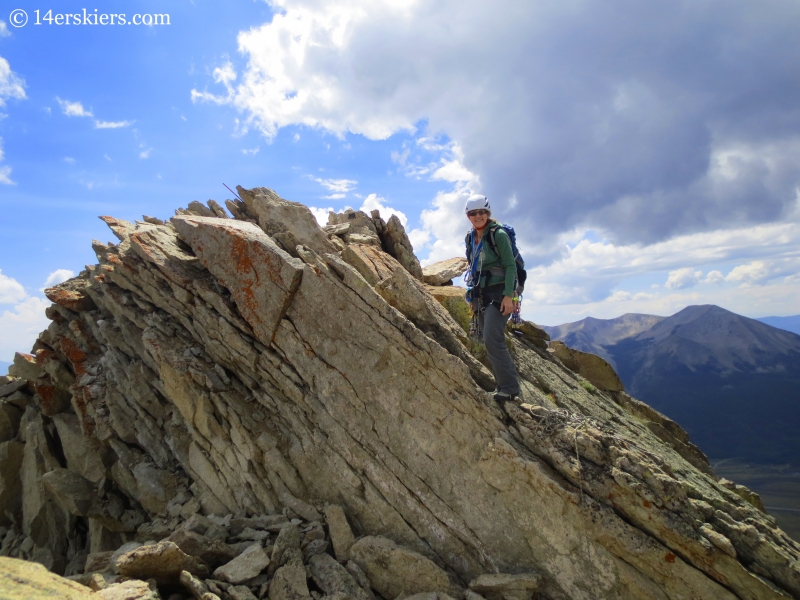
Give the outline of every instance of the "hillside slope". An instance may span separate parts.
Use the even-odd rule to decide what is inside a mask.
[[[777,317],[774,316],[755,319],[768,325],[800,335],[800,315],[793,315],[795,316]]]
[[[712,305],[689,306],[668,318],[627,314],[611,320],[586,319],[556,327],[544,327],[554,339],[560,339],[570,346],[602,355],[615,367],[628,392],[679,422],[705,453],[718,458],[740,458],[765,462],[800,462],[800,344],[800,336]]]
[[[767,325],[714,306],[691,306],[660,322],[649,330],[622,341],[608,348],[616,363],[619,374],[631,394],[641,398],[683,425],[703,451],[714,457],[737,457],[764,462],[800,462],[800,356],[800,336]]]
[[[627,313],[615,319],[600,319],[589,317],[576,322],[555,326],[544,326],[543,329],[550,335],[551,339],[563,341],[568,347],[585,352],[599,355],[615,366],[613,358],[605,348],[621,340],[634,336],[649,329],[664,318],[659,316],[633,313]]]

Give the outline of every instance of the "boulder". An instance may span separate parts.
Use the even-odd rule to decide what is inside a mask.
[[[162,600],[155,585],[147,582],[136,579],[132,579],[127,581],[111,584],[97,591],[96,596],[104,600]]]
[[[270,563],[270,559],[260,542],[255,542],[238,556],[224,565],[216,569],[213,574],[215,578],[234,584],[239,584],[255,577],[261,573]]]
[[[176,544],[182,551],[191,556],[198,557],[211,568],[215,568],[232,560],[236,557],[237,553],[234,548],[217,539],[210,539],[194,532],[178,529],[171,534],[168,539]]]
[[[311,600],[311,598],[306,581],[306,571],[302,566],[294,565],[286,565],[277,569],[269,585],[268,592],[268,596],[269,600]]]
[[[386,599],[426,592],[446,591],[451,588],[447,573],[428,558],[410,549],[399,546],[391,540],[380,536],[368,536],[358,540],[351,548],[351,558],[366,574],[373,589]]]
[[[352,209],[348,209],[341,213],[329,212],[328,223],[326,230],[330,233],[341,236],[347,244],[364,245],[371,245],[381,248],[381,241],[372,218],[361,211],[356,211]]]
[[[369,597],[352,576],[338,561],[328,554],[319,554],[312,557],[309,561],[309,570],[314,581],[329,597],[338,594],[342,594],[354,600],[370,600]]]
[[[554,341],[549,343],[549,350],[568,368],[588,380],[592,384],[603,391],[619,392],[624,391],[624,386],[619,377],[608,362],[596,355],[569,348],[562,341]]]
[[[333,546],[334,554],[337,560],[344,563],[348,561],[350,549],[355,541],[355,538],[346,517],[345,513],[341,506],[333,504],[329,504],[325,506],[325,519],[328,525],[330,538]]]
[[[36,379],[41,375],[42,371],[41,367],[37,364],[36,359],[33,355],[17,352],[14,357],[13,365],[15,370],[16,376],[26,380],[32,386]]]
[[[466,258],[462,257],[453,258],[437,262],[427,266],[422,269],[424,283],[433,286],[439,286],[452,285],[452,280],[463,275],[468,268],[468,264]]]
[[[280,244],[282,248],[294,256],[297,244],[305,246],[318,254],[335,251],[334,247],[328,239],[326,234],[319,226],[311,211],[304,205],[282,199],[273,191],[267,188],[254,188],[248,191],[237,185],[237,189],[246,206],[248,213],[256,217],[260,227]]]
[[[164,541],[156,544],[141,546],[120,556],[116,560],[116,568],[120,575],[124,577],[147,579],[155,579],[158,583],[173,584],[178,582],[182,571],[187,571],[196,575],[207,575],[207,568],[194,557],[187,555],[174,543],[170,541]]]

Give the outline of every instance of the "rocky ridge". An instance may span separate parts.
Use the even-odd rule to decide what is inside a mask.
[[[399,221],[356,212],[330,216],[328,227],[320,228],[308,209],[265,188],[239,189],[241,200],[226,202],[233,219],[216,203],[192,203],[167,222],[149,216],[136,224],[103,216],[119,243],[92,242],[99,261],[71,280],[48,290],[50,323],[29,355],[18,354],[9,375],[0,380],[0,554],[35,561],[87,585],[87,593],[106,598],[358,598],[493,599],[696,598],[800,598],[800,546],[785,535],[744,488],[715,480],[707,461],[675,423],[621,391],[593,386],[546,349],[547,334],[529,322],[507,338],[523,379],[524,403],[497,405],[491,397],[492,377],[476,344],[468,338],[455,286],[428,286]]]

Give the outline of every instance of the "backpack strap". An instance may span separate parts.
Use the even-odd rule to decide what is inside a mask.
[[[490,228],[488,233],[488,237],[490,248],[495,255],[500,256],[499,252],[495,238],[495,233],[497,229],[503,227],[498,223],[490,224]]]

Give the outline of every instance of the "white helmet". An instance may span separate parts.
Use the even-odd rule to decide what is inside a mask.
[[[468,197],[465,208],[465,214],[473,210],[483,209],[491,212],[491,207],[487,197],[480,194],[473,194]]]

